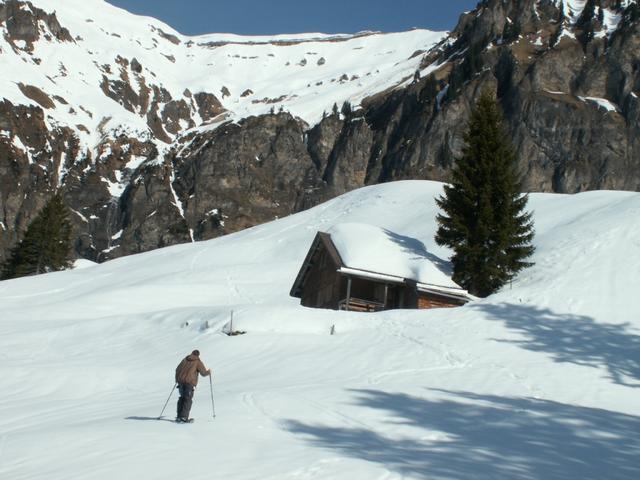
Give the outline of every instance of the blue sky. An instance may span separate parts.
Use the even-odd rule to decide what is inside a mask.
[[[234,33],[248,35],[312,32],[335,33],[351,33],[364,30],[399,31],[416,27],[434,30],[449,30],[455,27],[459,14],[475,7],[478,0],[266,0],[106,0],[133,13],[158,18],[182,33],[192,35],[206,33]]]

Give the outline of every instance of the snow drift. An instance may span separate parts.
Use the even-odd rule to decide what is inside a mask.
[[[306,309],[287,294],[315,233],[343,223],[367,223],[419,241],[430,255],[445,260],[450,253],[434,244],[436,197],[443,187],[436,182],[408,181],[359,189],[305,212],[212,241],[172,247],[76,270],[0,283],[0,387],[0,478],[51,479],[173,478],[186,473],[193,479],[372,478],[455,479],[484,478],[539,479],[628,479],[640,476],[640,409],[637,398],[640,387],[640,301],[636,293],[640,280],[640,193],[593,192],[576,195],[531,194],[536,229],[534,265],[496,295],[457,309],[418,311],[407,310],[365,314]],[[193,425],[173,425],[174,395],[163,420],[156,419],[173,385],[173,370],[182,357],[197,346],[214,373],[215,421],[205,378],[196,393]],[[233,338],[224,334],[233,309],[234,327],[248,332]]]

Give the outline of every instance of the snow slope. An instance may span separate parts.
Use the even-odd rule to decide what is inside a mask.
[[[193,479],[537,479],[627,480],[640,477],[640,301],[636,293],[640,280],[640,193],[592,192],[571,196],[533,193],[530,198],[537,228],[535,266],[522,273],[513,285],[488,298],[457,309],[366,314],[305,309],[287,294],[315,233],[341,223],[370,223],[423,243],[428,254],[444,259],[449,253],[433,243],[436,194],[441,193],[441,183],[413,181],[381,185],[354,191],[303,213],[211,241],[167,248],[82,269],[0,283],[0,479],[165,479],[187,476]],[[173,370],[182,357],[197,346],[213,372],[216,416],[213,420],[208,379],[201,379],[192,412],[194,425],[173,425],[175,393],[162,420],[156,420],[173,384]],[[232,337],[223,334],[233,309],[235,328],[248,334]]]

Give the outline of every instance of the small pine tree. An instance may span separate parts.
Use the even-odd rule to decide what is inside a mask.
[[[337,103],[334,103],[332,109],[332,115],[334,116],[338,116],[339,112],[338,108]]]
[[[66,269],[71,266],[70,256],[71,246],[70,238],[71,232],[71,225],[68,218],[68,209],[64,204],[60,194],[56,194],[45,206],[28,227],[24,237],[11,251],[2,269],[2,279],[7,279]]]
[[[516,155],[503,129],[501,112],[493,95],[484,92],[473,110],[465,137],[466,145],[452,172],[452,184],[444,187],[444,195],[437,199],[437,204],[443,211],[436,217],[439,225],[435,238],[437,243],[453,249],[453,280],[475,295],[484,297],[494,292],[515,277],[518,271],[532,264],[525,261],[535,250],[530,243],[534,234],[530,213],[524,212],[529,197],[521,193],[522,185],[516,170]]]
[[[344,117],[345,119],[349,119],[352,115],[353,111],[352,107],[349,101],[345,101],[342,106],[341,109],[341,113]]]

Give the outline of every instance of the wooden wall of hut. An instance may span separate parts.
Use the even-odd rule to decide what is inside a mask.
[[[436,295],[431,293],[424,292],[420,292],[418,296],[418,300],[417,307],[420,309],[443,308],[449,308],[461,306],[464,302],[455,300],[448,297]]]
[[[305,282],[300,303],[304,306],[320,308],[337,309],[342,290],[346,290],[346,280],[340,277],[337,271],[338,267],[324,248],[319,248],[312,259],[312,264]]]

